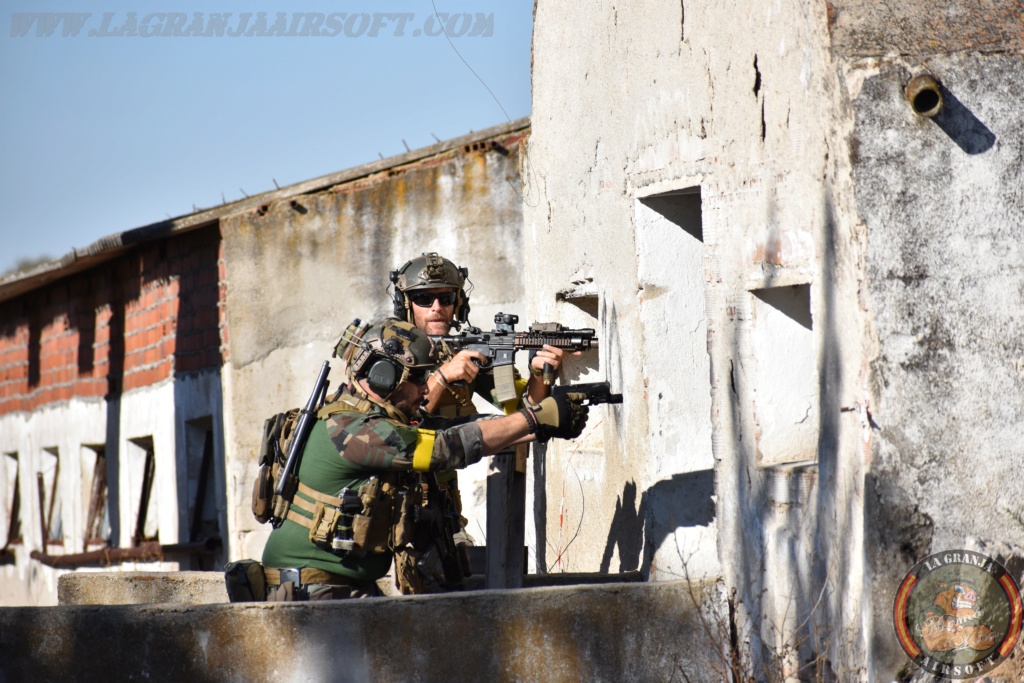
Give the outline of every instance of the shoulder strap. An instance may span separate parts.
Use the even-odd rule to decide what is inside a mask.
[[[335,414],[346,412],[368,413],[372,410],[373,404],[367,400],[356,397],[346,393],[339,395],[333,402],[322,407],[318,413],[318,419],[325,419]]]

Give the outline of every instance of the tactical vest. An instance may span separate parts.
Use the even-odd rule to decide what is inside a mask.
[[[284,518],[309,529],[309,541],[318,547],[341,557],[361,558],[369,554],[383,554],[412,541],[417,507],[422,505],[421,487],[416,484],[412,473],[387,472],[371,477],[356,490],[345,488],[335,496],[318,491],[301,482]],[[261,452],[261,467],[253,492],[253,511],[257,521],[265,522],[269,516],[274,487],[283,465],[283,454],[287,452],[298,417],[298,409],[276,415],[266,421]],[[342,412],[369,413],[376,405],[370,401],[341,393],[335,401],[322,407],[316,417],[321,420]]]

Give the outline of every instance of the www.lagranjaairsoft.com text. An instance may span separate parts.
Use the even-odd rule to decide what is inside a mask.
[[[481,38],[494,36],[494,13],[468,12],[459,13],[359,12],[197,12],[101,12],[27,12],[11,13],[10,37],[24,38],[31,37],[95,38],[128,37],[132,38],[207,37],[252,38],[259,37],[313,37],[336,38],[416,37]]]

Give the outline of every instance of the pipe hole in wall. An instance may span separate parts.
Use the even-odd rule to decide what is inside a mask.
[[[939,84],[934,77],[927,74],[923,74],[914,77],[908,83],[905,89],[905,97],[916,114],[920,116],[930,118],[936,115],[942,109],[943,101]]]

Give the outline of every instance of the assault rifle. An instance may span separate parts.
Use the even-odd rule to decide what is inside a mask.
[[[552,394],[555,396],[563,395],[569,393],[583,393],[586,397],[583,405],[612,404],[620,404],[624,401],[622,394],[613,394],[610,390],[610,382],[583,383],[570,385],[559,385],[552,388]]]
[[[328,388],[327,378],[330,370],[329,361],[324,361],[312,392],[305,406],[300,412],[289,446],[286,461],[279,475],[274,492],[273,511],[269,519],[274,528],[279,528],[287,515],[288,507],[294,496],[298,483],[298,465],[303,450],[317,418],[317,412],[326,395]]]
[[[496,329],[486,332],[473,327],[456,335],[431,336],[435,344],[445,344],[455,351],[468,350],[479,351],[488,360],[483,366],[494,370],[494,397],[497,401],[502,402],[517,398],[514,385],[513,365],[515,352],[522,350],[538,351],[546,345],[570,351],[582,351],[599,348],[594,328],[568,329],[557,323],[533,323],[527,332],[516,332],[514,327],[519,321],[518,315],[499,313],[494,318]],[[546,386],[553,384],[554,376],[553,368],[545,363],[543,379]]]

